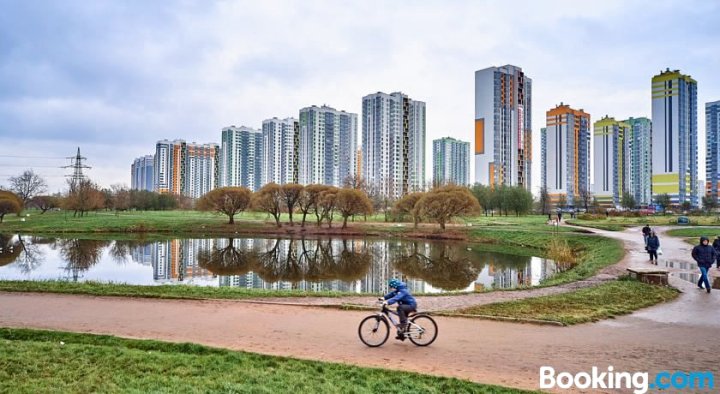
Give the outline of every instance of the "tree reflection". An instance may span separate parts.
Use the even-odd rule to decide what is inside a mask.
[[[13,263],[18,267],[23,274],[27,274],[38,268],[41,264],[44,256],[36,243],[40,243],[40,239],[32,237],[29,242],[19,235],[15,241],[13,236],[0,234],[0,266],[7,265]]]
[[[229,238],[225,247],[218,247],[211,250],[199,250],[197,256],[198,265],[216,275],[243,275],[257,268],[259,260],[259,254],[254,250],[244,250],[238,249],[235,245],[235,239]]]
[[[66,262],[65,270],[71,275],[73,280],[76,282],[82,272],[86,271],[94,265],[98,263],[102,254],[101,249],[109,245],[111,241],[98,240],[76,239],[64,239],[59,241],[61,255]]]
[[[15,240],[12,235],[0,234],[0,266],[4,266],[13,263],[18,257],[22,251],[22,246],[19,241]]]
[[[147,241],[139,239],[134,240],[118,240],[114,241],[110,247],[109,251],[109,255],[118,263],[126,263],[128,259],[132,256],[132,252],[137,249],[145,247],[151,243]]]
[[[475,281],[485,265],[482,261],[471,259],[471,255],[460,245],[436,244],[421,244],[413,241],[400,250],[393,258],[393,266],[407,276],[421,279],[433,286],[445,290],[458,290],[466,288]]]

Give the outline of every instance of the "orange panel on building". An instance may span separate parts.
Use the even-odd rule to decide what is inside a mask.
[[[484,118],[482,119],[475,119],[475,154],[484,154]]]

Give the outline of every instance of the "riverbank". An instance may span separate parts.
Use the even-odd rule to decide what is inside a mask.
[[[148,392],[247,392],[376,393],[392,386],[392,391],[434,393],[461,392],[507,393],[523,393],[527,391],[480,384],[458,379],[316,361],[309,361],[228,350],[187,343],[174,343],[145,340],[124,339],[110,336],[21,329],[0,329],[0,364],[5,366],[0,370],[0,392],[57,392],[74,393],[127,391]]]

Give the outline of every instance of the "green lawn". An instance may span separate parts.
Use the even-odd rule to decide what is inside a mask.
[[[623,279],[606,283],[596,286],[562,294],[470,307],[456,311],[457,313],[486,316],[541,320],[557,322],[568,325],[596,321],[630,313],[636,310],[675,299],[680,293],[672,287],[655,286],[623,278]]]
[[[540,256],[544,254],[547,246],[554,237],[559,237],[567,241],[577,256],[577,265],[572,269],[559,273],[543,282],[542,285],[547,286],[560,284],[585,279],[597,273],[600,269],[618,262],[624,255],[622,241],[591,235],[568,233],[562,233],[555,235],[551,232],[545,232],[537,230],[531,231],[522,229],[517,230],[513,229],[477,229],[472,232],[472,240],[483,243],[492,243],[498,245],[502,245],[504,250],[509,252],[534,256]]]
[[[677,237],[689,237],[698,238],[693,241],[697,244],[699,241],[699,237],[704,236],[708,237],[711,242],[720,234],[720,227],[704,227],[700,228],[694,227],[686,227],[684,228],[678,228],[668,231],[669,235]]]
[[[566,222],[570,224],[601,229],[611,231],[621,231],[629,227],[640,227],[648,224],[651,226],[662,226],[677,225],[678,215],[650,215],[652,216],[632,217],[612,217],[607,218],[603,217],[597,220],[590,220],[570,219]],[[704,215],[702,216],[687,216],[690,220],[690,226],[716,226],[720,225],[720,216]]]
[[[132,340],[106,336],[20,329],[0,329],[0,392],[26,393],[49,392],[76,393],[101,392],[135,392],[194,393],[209,392],[258,393],[294,392],[299,393],[367,393],[390,392],[446,393],[521,393],[526,391],[473,383],[463,380],[331,363],[309,361],[232,351],[185,343],[179,344],[142,340]]]

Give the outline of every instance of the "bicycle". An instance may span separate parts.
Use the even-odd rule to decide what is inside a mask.
[[[388,339],[390,332],[389,322],[397,329],[400,323],[393,318],[392,315],[398,316],[398,313],[387,308],[386,304],[382,302],[382,308],[380,312],[364,318],[359,325],[358,332],[361,341],[366,345],[370,347],[378,347],[383,345]],[[427,346],[434,342],[438,334],[438,330],[436,322],[426,313],[422,312],[419,313],[415,312],[408,315],[408,327],[402,335],[407,338],[414,344],[418,346]]]

